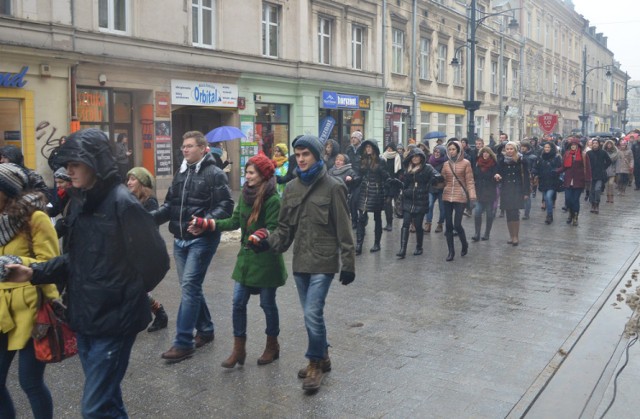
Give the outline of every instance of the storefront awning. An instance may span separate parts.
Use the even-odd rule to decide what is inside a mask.
[[[420,111],[439,113],[453,114],[466,115],[466,110],[462,107],[448,105],[427,103],[420,103]]]

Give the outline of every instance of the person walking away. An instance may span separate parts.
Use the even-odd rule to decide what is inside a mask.
[[[433,216],[436,203],[438,203],[438,207],[439,213],[437,225],[434,231],[435,233],[439,233],[443,231],[443,226],[445,219],[444,203],[443,202],[442,197],[445,184],[443,180],[432,186],[429,192],[429,204],[428,211],[426,215],[426,221],[424,225],[424,232],[429,233],[431,232]],[[443,165],[448,159],[445,146],[441,145],[437,145],[429,158],[428,163],[437,171],[441,174]]]
[[[256,253],[248,247],[248,238],[258,229],[276,230],[280,207],[280,199],[276,189],[276,184],[274,176],[275,168],[274,163],[264,155],[258,155],[249,159],[245,166],[245,180],[241,196],[231,217],[226,219],[212,220],[195,216],[188,230],[195,234],[199,234],[204,230],[227,231],[241,229],[241,245],[232,276],[235,281],[233,296],[233,310],[232,315],[234,342],[232,354],[220,365],[225,368],[234,368],[237,364],[244,365],[246,357],[247,323],[247,305],[252,294],[260,295],[260,305],[264,311],[266,322],[266,345],[262,356],[257,360],[258,365],[266,365],[279,358],[280,348],[278,341],[279,329],[279,315],[276,300],[276,289],[285,284],[287,274],[282,255],[269,252]]]
[[[625,140],[621,140],[618,148],[619,156],[616,162],[616,167],[617,183],[619,195],[625,195],[626,189],[629,182],[630,176],[633,172],[633,155],[631,151],[628,147],[628,142]]]
[[[389,178],[398,179],[402,171],[402,157],[397,153],[397,149],[395,143],[391,142],[388,143],[382,156],[385,162],[385,167],[389,174]],[[394,206],[393,201],[398,198],[389,193],[387,193],[385,197],[384,209],[386,221],[385,231],[392,231],[393,217],[394,217],[393,210]]]
[[[27,189],[29,181],[27,174],[20,166],[12,163],[2,163],[0,167],[0,251],[0,299],[0,339],[0,418],[17,418],[15,407],[6,385],[11,364],[17,353],[19,358],[17,375],[20,385],[27,397],[34,418],[53,418],[53,403],[51,394],[44,380],[45,363],[37,360],[31,335],[34,325],[40,299],[58,299],[59,295],[55,284],[35,285],[27,283],[6,282],[8,271],[5,264],[19,263],[28,266],[32,263],[45,261],[59,255],[58,237],[45,210],[47,201],[43,193]],[[18,417],[27,417],[26,411]]]
[[[124,182],[127,178],[127,173],[130,167],[130,163],[129,159],[133,152],[129,149],[128,142],[128,138],[127,134],[123,133],[119,133],[116,139],[116,158],[120,175]]]
[[[38,285],[60,282],[66,285],[68,298],[67,317],[77,337],[78,352],[85,378],[80,414],[85,418],[110,417],[128,418],[122,397],[121,383],[125,376],[132,347],[139,332],[145,329],[151,320],[147,295],[160,281],[169,269],[169,259],[165,245],[152,218],[123,184],[119,175],[112,144],[101,130],[90,128],[74,132],[61,147],[55,158],[57,166],[65,166],[73,184],[67,220],[68,252],[45,262],[32,264],[28,267],[21,265],[10,265],[10,280]]]
[[[568,139],[568,147],[563,156],[563,165],[560,171],[564,172],[564,179],[565,199],[569,215],[566,223],[577,227],[580,208],[580,197],[584,189],[591,181],[591,169],[588,155],[582,153],[582,147],[580,141],[577,137],[573,136]]]
[[[358,208],[358,223],[356,231],[356,255],[361,254],[365,234],[365,230],[368,223],[368,212],[373,212],[374,220],[374,245],[370,248],[371,253],[380,251],[380,242],[382,234],[382,223],[381,214],[384,207],[385,191],[385,183],[389,178],[389,174],[386,169],[386,165],[380,154],[378,146],[376,142],[371,140],[366,140],[362,144],[359,150],[359,172],[361,179]]]
[[[423,242],[424,232],[420,225],[424,217],[428,207],[428,197],[430,186],[443,178],[431,165],[426,163],[426,156],[420,148],[416,147],[410,153],[405,164],[406,169],[402,175],[403,191],[402,198],[403,220],[401,232],[401,242],[400,251],[395,255],[401,259],[405,259],[408,241],[410,235],[409,228],[412,223],[418,227],[416,230],[416,248],[413,254],[417,256],[423,254]]]
[[[614,203],[614,191],[616,183],[616,172],[617,160],[619,156],[618,150],[613,140],[606,140],[603,148],[607,153],[611,161],[610,166],[606,169],[607,174],[606,191],[607,199],[607,203]]]
[[[285,178],[289,168],[289,163],[288,148],[286,144],[282,143],[277,143],[274,148],[273,160],[276,166],[275,173],[276,179],[279,177]],[[281,197],[284,190],[285,186],[284,182],[283,184],[277,183],[277,192]]]
[[[159,204],[153,192],[154,185],[155,181],[152,174],[145,167],[133,167],[127,174],[127,187],[132,194],[139,200],[145,210],[149,212],[159,209]],[[148,332],[154,332],[168,327],[168,316],[162,304],[153,298],[152,294],[148,292],[148,297],[151,308],[151,312],[154,318],[152,323],[147,329]]]
[[[530,173],[531,173],[531,168],[535,167],[537,163],[538,157],[534,152],[531,143],[528,141],[522,141],[520,144],[520,150],[522,157],[525,161]],[[531,176],[530,183],[531,195],[524,202],[524,214],[521,220],[528,220],[530,217],[530,213],[532,204],[532,200],[535,196],[535,179]]]
[[[183,135],[182,151],[184,159],[167,193],[164,204],[152,214],[158,225],[169,222],[169,230],[174,236],[174,255],[178,277],[182,293],[177,317],[176,336],[170,349],[162,354],[167,363],[179,362],[191,357],[196,349],[214,341],[214,324],[202,288],[207,269],[217,249],[220,239],[220,231],[204,231],[200,234],[191,233],[188,228],[193,216],[211,219],[224,219],[231,216],[233,209],[233,202],[226,174],[216,166],[213,157],[206,151],[207,143],[203,134],[198,131],[189,131]]]
[[[454,228],[457,232],[461,242],[461,256],[465,256],[468,251],[468,243],[466,237],[465,231],[462,226],[462,217],[468,201],[470,199],[472,208],[476,200],[476,194],[474,180],[470,162],[464,158],[461,146],[458,141],[452,141],[447,146],[447,153],[448,161],[443,165],[441,174],[445,180],[445,185],[443,191],[444,210],[445,214],[446,224],[445,236],[447,241],[448,251],[448,255],[445,261],[453,261],[455,256],[454,241]]]
[[[592,177],[589,194],[589,200],[591,204],[591,213],[598,214],[601,195],[602,192],[608,179],[607,173],[607,169],[611,164],[611,160],[607,152],[601,149],[599,140],[595,139],[591,141],[591,149],[586,153],[591,166]]]
[[[545,142],[543,146],[541,155],[532,171],[539,189],[543,197],[545,204],[546,215],[545,224],[550,225],[553,221],[553,215],[554,203],[556,199],[556,194],[562,183],[558,173],[561,169],[562,165],[562,160],[557,151],[557,148],[553,142]]]
[[[514,142],[508,141],[504,147],[504,154],[498,155],[498,172],[495,177],[496,181],[500,182],[500,208],[505,212],[510,239],[507,243],[517,247],[519,243],[520,216],[519,210],[525,208],[525,201],[530,198],[530,172],[525,159],[518,153],[517,146]]]
[[[474,216],[475,232],[472,237],[472,241],[476,242],[480,240],[489,240],[495,214],[494,209],[494,203],[496,199],[497,192],[495,176],[498,170],[497,163],[497,159],[491,148],[482,146],[478,151],[474,171],[473,170],[477,200],[474,209]],[[484,212],[486,216],[485,234],[481,238],[482,220],[482,216]]]
[[[308,346],[305,356],[309,361],[307,366],[298,371],[298,377],[303,379],[302,389],[308,392],[315,392],[320,388],[325,373],[331,370],[331,363],[328,353],[327,333],[323,314],[326,297],[335,274],[340,272],[339,280],[344,285],[350,284],[355,278],[355,261],[352,235],[349,224],[346,188],[342,182],[328,175],[321,159],[322,145],[317,136],[305,135],[292,142],[298,165],[298,177],[288,184],[283,197],[276,230],[259,229],[250,236],[250,246],[258,251],[270,250],[276,253],[285,253],[294,241],[292,269],[303,311],[308,338]]]

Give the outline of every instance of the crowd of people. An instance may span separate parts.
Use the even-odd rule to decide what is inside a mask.
[[[444,233],[449,263],[456,258],[456,236],[460,243],[459,256],[465,257],[471,249],[462,220],[473,216],[472,243],[490,240],[494,218],[506,218],[509,246],[520,245],[520,223],[529,219],[538,194],[547,225],[553,224],[556,205],[567,213],[567,225],[578,226],[583,192],[593,214],[598,214],[603,194],[610,204],[631,185],[640,190],[640,132],[632,132],[620,139],[546,136],[513,142],[503,133],[496,144],[486,144],[478,137],[471,147],[466,138],[438,142],[431,153],[428,143],[406,145],[365,140],[361,131],[352,131],[349,146],[342,151],[336,141],[321,142],[315,135],[298,136],[291,144],[274,144],[273,156],[257,155],[246,161],[244,182],[237,204],[233,199],[227,175],[219,163],[220,157],[198,130],[184,133],[181,149],[184,158],[161,205],[155,196],[153,175],[142,167],[128,168],[126,137],[113,143],[98,129],[87,129],[71,134],[51,158],[56,187],[51,191],[37,173],[25,167],[20,150],[10,146],[0,149],[0,317],[0,418],[17,416],[6,383],[12,360],[19,353],[18,377],[36,418],[53,418],[53,401],[43,378],[46,364],[36,359],[31,332],[41,299],[64,299],[68,321],[77,335],[78,352],[85,377],[81,406],[82,417],[128,417],[120,389],[137,334],[146,328],[150,333],[167,327],[169,317],[162,304],[150,294],[169,270],[169,256],[158,226],[168,223],[181,295],[173,343],[160,357],[168,363],[182,362],[215,339],[215,326],[202,287],[224,231],[240,230],[240,244],[233,271],[232,324],[233,347],[221,367],[231,369],[247,361],[247,308],[251,295],[258,295],[265,318],[265,345],[257,365],[269,365],[280,358],[280,322],[276,294],[288,277],[282,254],[293,247],[292,270],[307,333],[306,365],[296,372],[306,392],[317,392],[332,364],[323,312],[331,283],[336,276],[344,286],[354,282],[356,257],[363,252],[370,212],[373,216],[372,253],[380,251],[383,232],[393,231],[394,219],[401,218],[398,260],[406,259],[408,244],[415,241],[414,257],[424,254],[424,235]],[[556,204],[559,192],[564,192],[564,203]]]

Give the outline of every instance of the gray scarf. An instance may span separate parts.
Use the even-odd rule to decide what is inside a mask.
[[[32,209],[43,211],[45,211],[46,205],[46,201],[41,193],[29,193],[19,198],[15,204],[19,206],[18,216],[10,216],[5,213],[0,214],[0,246],[5,246],[15,237],[22,228],[24,224],[25,216]]]

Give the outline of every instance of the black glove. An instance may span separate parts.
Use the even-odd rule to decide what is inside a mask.
[[[585,195],[584,200],[587,201],[588,201],[590,195],[590,191],[588,188],[585,193]]]
[[[340,274],[339,280],[343,285],[347,285],[353,282],[355,278],[355,272],[341,271]]]
[[[476,206],[476,200],[470,200],[468,208],[469,210],[473,210]]]

